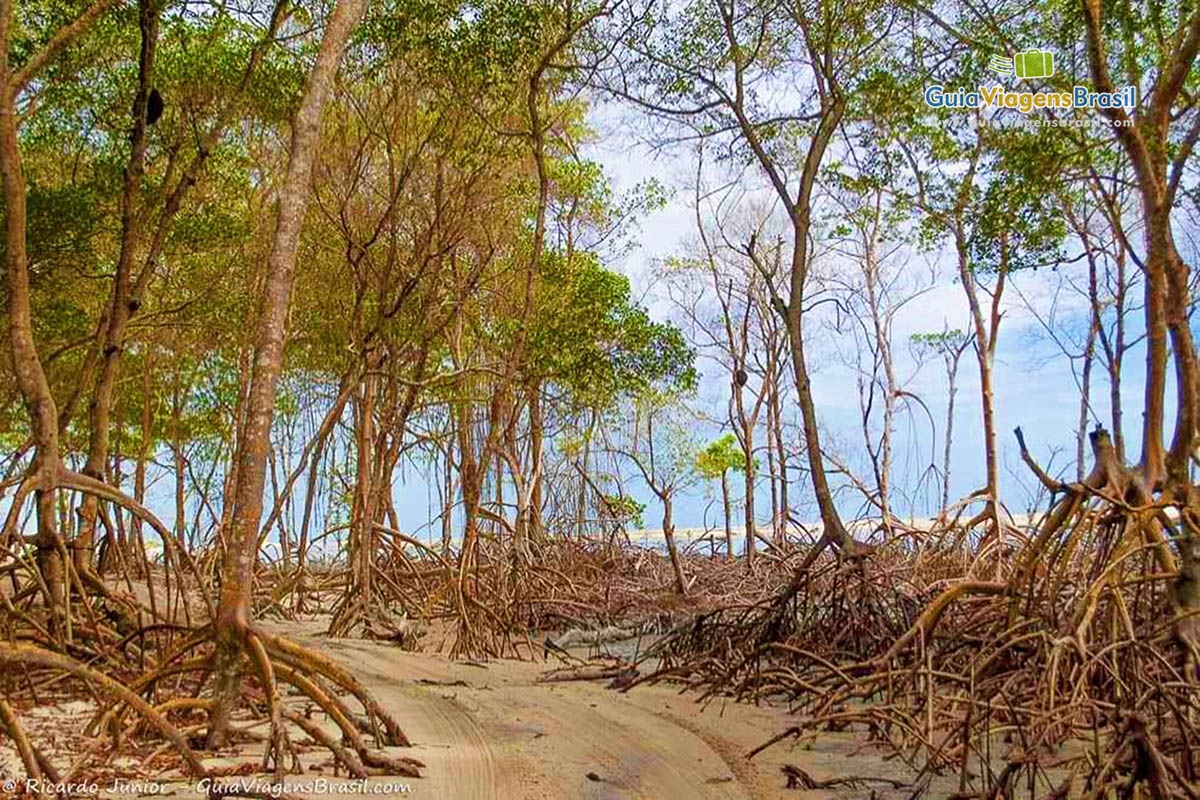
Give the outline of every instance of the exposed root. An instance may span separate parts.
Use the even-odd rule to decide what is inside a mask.
[[[178,730],[141,697],[122,684],[95,670],[60,654],[47,651],[33,646],[17,644],[0,649],[0,664],[13,666],[50,668],[67,672],[96,686],[102,692],[130,708],[166,738],[183,758],[192,777],[202,777],[208,773]]]
[[[414,758],[389,756],[368,747],[363,734],[374,736],[376,746],[410,746],[398,724],[351,674],[333,661],[280,637],[255,630],[248,633],[246,654],[255,668],[250,686],[257,685],[271,722],[260,769],[272,771],[276,782],[301,769],[287,729],[290,724],[331,752],[338,763],[356,778],[382,773],[420,778],[422,763]],[[68,657],[29,645],[0,648],[0,665],[65,672],[106,694],[112,702],[102,706],[87,729],[110,732],[114,744],[125,736],[124,717],[130,712],[138,719],[131,732],[144,725],[166,739],[184,760],[186,772],[194,778],[215,774],[205,769],[187,740],[188,732],[168,720],[173,715],[212,711],[212,701],[200,695],[211,676],[212,659],[208,654],[186,659],[188,654],[211,645],[211,627],[187,635],[164,655],[163,662],[124,684]],[[0,725],[15,740],[29,777],[52,776],[58,773],[40,757],[20,728],[8,705],[0,701]],[[335,740],[310,721],[284,705],[278,683],[281,679],[328,714],[342,732],[342,743]],[[156,695],[158,686],[168,680],[187,694],[150,704],[143,696]],[[355,717],[335,692],[346,691],[361,702],[366,718]],[[246,734],[234,729],[234,735],[243,738]],[[329,682],[329,690],[320,685],[321,680]]]
[[[751,756],[786,739],[832,730],[860,730],[872,745],[904,760],[919,774],[914,792],[923,792],[934,774],[959,773],[961,797],[1005,797],[1017,780],[1041,787],[1038,796],[1131,797],[1193,798],[1200,796],[1196,743],[1200,741],[1200,692],[1196,691],[1195,650],[1186,633],[1200,608],[1180,585],[1180,564],[1195,536],[1190,504],[1174,502],[1177,520],[1150,499],[1138,473],[1115,462],[1106,433],[1093,433],[1096,468],[1080,485],[1057,482],[1038,467],[1021,444],[1027,463],[1058,500],[1010,556],[980,539],[979,551],[964,550],[971,539],[955,530],[896,539],[876,550],[865,569],[830,560],[815,560],[809,574],[789,582],[774,601],[716,611],[671,634],[658,647],[661,671],[642,680],[682,680],[708,698],[725,695],[741,699],[782,698],[800,713],[799,723],[752,750]],[[999,734],[1010,741],[1007,755],[995,743]],[[982,581],[967,577],[978,571],[997,579]],[[1072,776],[1050,782],[1048,770]],[[1171,541],[1180,543],[1181,558],[1171,552]]]

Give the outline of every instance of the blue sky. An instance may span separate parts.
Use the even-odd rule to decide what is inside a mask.
[[[1070,362],[1050,339],[1025,302],[1046,315],[1063,280],[1087,275],[1082,262],[1053,271],[1044,270],[1014,274],[1004,296],[1004,317],[997,349],[994,378],[1002,494],[1015,512],[1024,511],[1032,478],[1021,462],[1012,429],[1020,425],[1037,459],[1061,469],[1074,463],[1080,396]],[[654,260],[685,251],[695,234],[695,215],[688,186],[695,181],[695,160],[689,151],[654,151],[640,143],[633,120],[601,111],[593,116],[599,134],[585,155],[602,163],[619,193],[652,176],[677,189],[672,203],[642,220],[640,246],[619,264],[656,315],[669,317],[674,309],[655,288],[651,273]],[[809,335],[810,364],[815,362],[813,392],[828,447],[843,447],[843,458],[864,467],[854,371],[837,362],[836,350],[843,346],[819,326],[816,336]],[[983,486],[985,473],[978,369],[973,352],[966,353],[959,366],[952,457],[952,499]],[[931,360],[906,387],[921,397],[937,423],[936,453],[931,450],[929,421],[923,412],[911,419],[898,417],[898,451],[893,479],[902,484],[935,458],[939,466],[948,389],[940,362]],[[938,331],[945,327],[969,330],[969,312],[963,290],[949,269],[938,268],[936,283],[897,315],[892,345],[901,377],[916,370],[906,344],[911,333]],[[1126,357],[1122,396],[1130,458],[1136,458],[1140,432],[1144,349],[1135,348]],[[716,364],[702,360],[701,402],[710,401],[719,414],[727,399],[727,379]],[[677,525],[700,526],[709,491],[697,491],[690,502],[681,502],[676,511]],[[1092,405],[1107,427],[1109,386],[1102,364],[1093,367]],[[1083,299],[1068,291],[1058,291],[1056,312],[1062,317],[1083,308]],[[937,254],[908,254],[903,268],[929,273]],[[769,491],[761,486],[756,496],[760,517],[769,516]],[[649,504],[647,526],[658,526],[654,498],[642,496]],[[853,514],[861,501],[844,495],[844,513]],[[1131,338],[1139,333],[1140,321],[1134,313],[1129,319]]]
[[[1081,263],[1054,273],[1045,270],[1015,274],[1008,289],[995,367],[995,401],[1001,458],[1001,495],[1015,513],[1026,510],[1031,476],[1020,462],[1012,429],[1020,424],[1036,457],[1053,470],[1073,467],[1079,395],[1068,360],[1042,334],[1041,326],[1021,298],[1046,313],[1060,281],[1083,273]],[[640,221],[636,247],[613,266],[630,276],[635,289],[656,318],[670,318],[675,310],[653,283],[651,271],[656,259],[685,252],[695,234],[695,218],[687,186],[696,176],[691,152],[653,152],[639,143],[624,118],[606,116],[601,108],[594,120],[599,135],[584,154],[602,164],[619,194],[651,176],[676,189],[674,201]],[[932,441],[927,416],[898,417],[894,483],[904,487],[934,459],[940,465],[947,392],[941,365],[934,360],[917,373],[906,343],[910,334],[952,328],[968,329],[968,312],[962,289],[945,268],[939,270],[937,282],[896,316],[893,341],[900,376],[915,375],[905,387],[920,397],[937,423],[937,441]],[[808,336],[814,395],[825,437],[823,445],[865,475],[854,372],[837,360],[837,351],[849,345],[849,334],[839,335],[817,324]],[[952,498],[960,497],[984,484],[984,465],[978,372],[972,353],[967,353],[960,364],[952,462]],[[402,528],[423,537],[438,538],[441,529],[428,523],[441,509],[436,492],[419,472],[408,465],[395,476],[394,494]],[[1129,458],[1136,458],[1142,402],[1143,350],[1137,347],[1127,355],[1123,395]],[[685,527],[720,524],[714,486],[698,486],[676,501],[675,524]],[[718,417],[727,403],[727,379],[718,365],[702,358],[698,404]],[[170,526],[173,515],[173,489],[168,475],[158,474],[149,494],[149,504]],[[1099,363],[1094,370],[1093,406],[1107,424],[1109,387]],[[646,505],[645,526],[659,527],[660,510],[652,494],[634,478],[628,486]],[[793,502],[801,519],[812,518],[806,483],[794,483]],[[903,268],[929,275],[935,255],[907,253]],[[756,495],[760,522],[770,518],[769,488],[762,481]],[[842,494],[843,513],[854,516],[861,507],[861,499],[848,492]],[[1068,314],[1082,302],[1066,292],[1059,295],[1059,314]],[[720,434],[718,427],[697,426],[693,433],[699,444]],[[1137,336],[1140,320],[1132,316],[1130,336]],[[785,415],[794,421],[798,409],[785,407]],[[897,512],[906,512],[903,503],[895,499]],[[735,479],[735,497],[742,496]],[[295,492],[305,491],[302,479]]]

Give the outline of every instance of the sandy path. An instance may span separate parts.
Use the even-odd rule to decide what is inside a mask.
[[[611,800],[633,798],[694,800],[864,798],[872,793],[860,786],[832,791],[787,790],[780,768],[785,762],[799,765],[818,780],[851,775],[903,777],[896,762],[885,762],[877,753],[860,751],[863,742],[851,734],[825,734],[801,747],[782,742],[748,762],[743,754],[791,723],[780,709],[719,702],[703,707],[668,686],[641,686],[628,693],[607,689],[604,681],[540,683],[537,676],[557,664],[497,661],[482,665],[455,662],[442,655],[404,652],[393,646],[358,639],[330,639],[320,634],[322,622],[273,624],[272,628],[345,664],[398,720],[414,747],[391,749],[394,755],[410,755],[426,763],[422,779],[371,778],[367,786],[345,786],[348,779],[331,776],[329,755],[317,750],[305,763],[325,761],[318,771],[287,777],[288,791],[303,798],[360,798],[384,796],[383,787],[406,788],[386,795],[449,800],[491,800],[499,798]],[[163,787],[174,800],[196,800],[205,796],[194,785],[172,782]],[[910,791],[880,790],[878,798],[906,798]],[[136,793],[102,791],[101,798],[133,798]],[[301,787],[302,782],[324,780],[326,785],[313,791]],[[212,757],[204,760],[213,766],[241,761]],[[0,745],[0,756],[16,756]]]
[[[602,682],[536,683],[536,677],[547,665],[495,661],[483,667],[453,662],[441,656],[407,653],[362,640],[329,640],[298,636],[352,667],[355,673],[396,716],[415,745],[412,754],[427,763],[426,777],[412,783],[413,794],[430,798],[622,798],[744,798],[765,796],[759,792],[749,793],[721,750],[732,756],[738,742],[711,743],[727,720],[715,706],[704,713],[691,701],[668,690],[652,687],[625,694],[604,688]],[[736,706],[737,716],[767,717],[750,726],[760,738],[783,721],[777,713]],[[742,764],[737,769],[751,779],[759,767]],[[761,767],[778,775],[777,766],[765,761]]]
[[[828,790],[787,790],[781,765],[798,765],[818,780],[850,776],[913,779],[910,771],[867,746],[861,735],[827,732],[801,746],[782,742],[748,761],[744,754],[793,723],[781,709],[716,701],[705,708],[668,686],[641,686],[627,693],[607,689],[604,681],[539,683],[537,677],[557,664],[497,661],[482,665],[455,662],[442,655],[405,652],[393,647],[358,639],[333,640],[319,634],[312,623],[280,627],[281,632],[331,655],[348,666],[396,716],[415,746],[403,752],[426,761],[425,777],[410,781],[411,796],[423,798],[501,798],[611,800],[630,798],[696,800],[745,798],[811,800],[876,798],[890,800],[911,797],[912,789],[897,789],[875,783]],[[936,779],[924,797],[948,796],[957,782],[954,775]]]

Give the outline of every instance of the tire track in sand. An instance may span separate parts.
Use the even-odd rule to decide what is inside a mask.
[[[527,798],[531,800],[570,797],[598,800],[641,798],[693,800],[744,800],[749,797],[727,759],[691,726],[632,701],[629,696],[587,683],[544,684],[536,680],[544,665],[502,661],[489,663],[485,669],[454,662],[440,656],[408,652],[363,640],[332,640],[289,631],[331,655],[350,669],[394,715],[415,745],[409,753],[427,763],[423,778],[412,782],[413,796],[423,798]]]

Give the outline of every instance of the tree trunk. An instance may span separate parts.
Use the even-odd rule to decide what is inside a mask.
[[[152,400],[153,385],[152,381],[153,369],[151,361],[143,371],[142,389],[143,401],[140,417],[140,443],[134,475],[134,499],[140,504],[144,505],[147,479],[147,466],[153,451],[153,427],[155,406]],[[143,542],[143,521],[137,515],[133,515],[128,537],[122,535],[117,543],[118,554],[111,546],[100,564],[101,573],[107,571],[122,559],[136,569],[142,557],[133,558],[135,543]],[[177,485],[183,480],[181,454],[176,454],[175,459],[176,481]],[[178,541],[182,542],[183,538],[177,534]]]
[[[734,557],[734,544],[731,523],[731,515],[730,490],[728,476],[728,469],[723,469],[721,473],[721,484],[723,507],[723,513],[726,549],[725,560],[728,563],[733,561]]]
[[[1126,463],[1126,452],[1123,427],[1123,402],[1121,397],[1122,367],[1125,350],[1125,319],[1126,299],[1125,276],[1125,257],[1123,247],[1116,253],[1117,285],[1113,308],[1116,315],[1114,331],[1113,354],[1109,364],[1110,390],[1110,407],[1113,442],[1117,455],[1122,463]]]
[[[795,209],[793,216],[793,244],[790,297],[786,309],[786,318],[792,357],[793,375],[800,407],[805,446],[813,490],[823,525],[822,540],[802,566],[805,570],[826,543],[834,545],[847,554],[855,552],[855,542],[845,527],[836,508],[824,465],[817,417],[805,355],[805,346],[803,332],[803,308],[807,278],[807,242],[809,230],[809,210],[806,196],[804,205]]]
[[[9,2],[0,2],[0,158],[5,207],[5,255],[8,298],[9,339],[16,382],[30,418],[34,451],[29,479],[34,482],[37,517],[36,562],[45,586],[44,596],[49,612],[49,629],[51,633],[61,632],[66,624],[65,569],[56,517],[56,482],[60,463],[57,408],[36,348],[33,332],[26,244],[26,188],[20,159],[13,79],[9,65],[10,29],[12,10]]]
[[[756,537],[755,502],[754,491],[756,476],[756,469],[753,448],[754,426],[752,421],[743,426],[743,453],[744,457],[743,466],[745,499],[744,508],[745,542],[747,566],[752,565],[756,551]]]
[[[845,99],[835,92],[823,104],[819,121],[806,153],[798,191],[793,194],[740,106],[735,104],[740,127],[761,166],[768,175],[780,200],[788,210],[792,231],[792,250],[788,276],[788,296],[786,301],[775,299],[776,307],[785,322],[792,359],[792,369],[802,421],[802,426],[811,482],[823,526],[823,534],[818,544],[798,567],[797,576],[806,571],[825,546],[831,544],[847,555],[856,552],[855,541],[845,527],[837,510],[824,466],[818,422],[805,355],[803,317],[809,264],[808,241],[811,225],[811,199],[823,158],[834,133],[845,114]],[[793,582],[793,590],[800,584]]]
[[[945,437],[942,462],[942,478],[941,511],[945,512],[949,506],[951,478],[951,460],[954,414],[957,389],[956,385],[959,360],[961,351],[946,352],[947,388],[947,404]]]
[[[356,473],[354,506],[349,554],[354,597],[345,598],[346,608],[361,606],[362,614],[369,616],[371,604],[371,569],[373,557],[372,546],[376,516],[375,504],[377,492],[373,482],[374,460],[373,450],[375,439],[374,423],[376,400],[376,376],[373,374],[379,365],[370,363],[370,357],[362,380],[361,395],[357,404],[356,447]],[[354,613],[344,617],[340,633],[345,634],[356,620]]]
[[[673,514],[673,505],[670,493],[662,493],[659,497],[663,505],[663,515],[662,519],[664,538],[673,572],[676,592],[682,596],[686,596],[686,584],[674,537]]]
[[[1088,418],[1090,407],[1092,369],[1095,358],[1095,346],[1099,324],[1099,320],[1093,315],[1089,328],[1084,350],[1081,383],[1081,392],[1077,436],[1077,464],[1076,479],[1081,483],[1086,476],[1085,458],[1086,458],[1085,444],[1087,440]],[[1095,267],[1091,265],[1089,271],[1089,281],[1095,281]]]
[[[464,524],[463,539],[459,556],[460,580],[464,580],[470,570],[478,533],[478,511],[482,492],[480,477],[480,469],[476,455],[471,428],[472,416],[466,401],[460,401],[457,425],[460,479],[460,490],[462,499]]]
[[[769,435],[773,438],[776,455],[779,484],[779,506],[778,535],[780,545],[784,542],[790,527],[790,511],[787,466],[788,468],[788,458],[783,433],[782,410],[779,391],[779,369],[777,365],[773,379],[771,394],[769,400],[773,414],[773,421]]]
[[[139,23],[141,35],[138,88],[133,105],[134,122],[130,160],[125,169],[121,208],[122,233],[110,304],[101,331],[100,351],[101,366],[89,406],[89,444],[87,457],[82,473],[101,481],[109,447],[110,412],[124,343],[126,325],[137,307],[132,291],[132,269],[137,246],[139,217],[137,203],[145,170],[146,134],[146,105],[152,83],[159,24],[158,5],[150,0],[139,0]],[[99,498],[90,493],[84,493],[80,510],[81,523],[78,536],[72,544],[74,566],[81,579],[92,584],[97,583],[92,566]]]
[[[453,456],[454,440],[449,436],[445,446],[444,489],[442,516],[441,522],[442,526],[441,539],[442,554],[444,558],[449,558],[452,545],[454,497]]]
[[[241,661],[252,614],[251,599],[254,565],[257,558],[258,525],[261,520],[266,463],[277,381],[282,364],[286,319],[298,241],[308,202],[311,168],[319,138],[322,111],[352,28],[363,14],[366,0],[339,0],[329,18],[314,66],[309,74],[293,124],[286,178],[280,190],[277,221],[271,254],[268,258],[266,284],[255,334],[254,366],[244,431],[237,452],[238,474],[234,492],[234,508],[223,567],[222,591],[214,625],[215,645],[213,668],[216,681],[207,739],[209,748],[224,746],[228,740],[230,719],[241,692]]]
[[[777,457],[773,439],[775,423],[773,394],[775,389],[770,386],[771,380],[770,374],[772,370],[769,366],[767,376],[769,396],[767,402],[767,433],[766,450],[768,466],[768,474],[771,502],[772,539],[778,547],[782,542],[781,514],[779,502]]]
[[[185,470],[186,464],[183,451],[183,441],[182,420],[183,398],[179,381],[178,372],[176,372],[172,397],[172,406],[171,429],[172,441],[171,445],[175,478],[175,487],[174,485],[176,517],[174,526],[177,541],[182,545],[186,540],[186,497]],[[141,530],[139,526],[139,543]]]
[[[995,524],[999,524],[998,508],[999,477],[998,450],[995,426],[994,391],[992,383],[994,355],[999,321],[999,305],[1003,290],[1007,258],[1007,242],[1001,244],[1001,264],[992,298],[990,325],[984,318],[974,273],[969,262],[967,241],[960,218],[955,230],[955,240],[959,277],[968,301],[974,332],[975,348],[980,379],[980,393],[985,451],[987,513]]]
[[[543,494],[543,452],[544,422],[541,401],[541,383],[535,380],[531,385],[529,399],[530,443],[530,455],[532,474],[532,484],[530,496],[530,515],[529,520],[530,532],[534,539],[539,540],[543,539],[542,514],[544,501]]]
[[[887,298],[885,287],[880,288],[880,269],[876,253],[880,207],[877,196],[874,208],[873,227],[866,229],[864,236],[864,257],[863,264],[867,302],[871,315],[878,362],[884,369],[884,417],[875,469],[882,523],[886,530],[891,530],[890,479],[897,383],[892,357],[889,326],[886,312],[883,305]],[[869,438],[866,444],[869,453],[873,450]],[[877,380],[873,374],[872,381]]]

